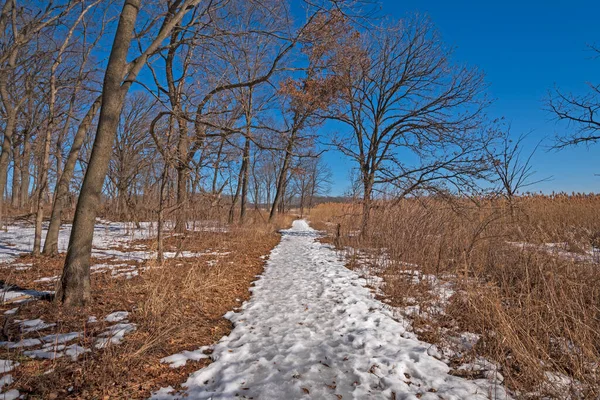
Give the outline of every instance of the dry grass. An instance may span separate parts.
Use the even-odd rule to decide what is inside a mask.
[[[407,278],[406,269],[415,269],[406,263],[416,264],[421,272],[434,275],[453,284],[455,292],[442,313],[414,314],[413,326],[423,339],[439,343],[449,334],[467,331],[480,334],[481,338],[470,356],[481,355],[500,364],[508,386],[523,396],[540,397],[544,395],[561,398],[597,398],[600,394],[600,267],[591,256],[576,258],[589,252],[600,236],[600,196],[559,196],[551,197],[536,196],[518,199],[513,214],[502,200],[483,200],[476,204],[462,199],[451,204],[433,199],[406,200],[395,205],[379,204],[372,217],[372,233],[361,239],[358,234],[359,205],[328,204],[317,207],[311,214],[312,221],[335,237],[340,223],[340,237],[334,240],[340,246],[350,246],[372,252],[383,249],[389,258],[378,272],[386,280],[382,288],[390,304],[400,306],[419,304],[425,311],[435,301],[426,282],[417,282]],[[560,243],[557,247],[571,254],[561,253],[540,247],[518,247],[510,242],[524,242],[533,244]],[[549,373],[572,378],[576,383],[568,387],[550,384]]]
[[[111,278],[109,274],[92,274],[93,301],[90,306],[76,310],[65,310],[47,301],[32,302],[22,307],[14,319],[41,318],[45,321],[57,323],[56,329],[43,334],[83,331],[84,337],[79,344],[93,349],[93,340],[105,327],[106,323],[87,324],[89,315],[97,315],[99,322],[108,313],[119,310],[130,311],[129,320],[137,325],[137,330],[126,337],[122,344],[86,353],[75,363],[63,357],[55,360],[33,360],[5,350],[0,353],[0,358],[17,359],[22,365],[13,372],[15,382],[12,386],[32,398],[79,398],[124,399],[147,398],[153,390],[170,385],[177,387],[191,372],[200,368],[209,361],[189,362],[185,367],[174,369],[160,363],[160,358],[186,350],[194,350],[201,346],[213,344],[230,331],[232,325],[222,316],[228,311],[238,307],[251,296],[248,289],[264,267],[263,257],[279,242],[278,228],[289,225],[291,217],[285,216],[272,225],[257,223],[233,227],[226,233],[196,232],[187,234],[185,238],[173,237],[165,240],[165,247],[191,251],[216,251],[229,254],[219,256],[168,260],[161,266],[149,260],[147,271],[132,279]],[[18,276],[11,277],[11,282],[36,289],[35,279],[57,273],[64,260],[60,257],[53,259],[33,259],[34,267]],[[6,304],[1,311],[12,307]]]

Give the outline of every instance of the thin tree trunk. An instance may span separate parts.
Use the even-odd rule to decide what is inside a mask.
[[[20,145],[15,141],[13,149],[13,168],[12,181],[11,200],[11,204],[13,208],[18,208],[20,203],[20,198],[19,200],[20,192],[21,168],[21,160]]]
[[[32,254],[35,256],[39,255],[41,251],[41,238],[42,232],[44,195],[47,187],[48,179],[49,162],[51,139],[52,133],[54,129],[54,113],[56,94],[56,83],[55,68],[52,72],[50,87],[49,118],[43,143],[43,153],[42,160],[39,171],[40,175],[38,182],[38,191],[37,206],[35,224],[34,242]]]
[[[235,207],[237,203],[237,201],[239,197],[241,186],[241,182],[243,178],[244,172],[245,161],[243,160],[239,170],[238,179],[237,181],[235,193],[232,199],[228,217],[228,221],[230,224],[233,223],[235,211]]]
[[[4,136],[2,144],[2,150],[0,156],[0,221],[2,221],[4,214],[4,194],[6,187],[8,175],[8,168],[12,144],[12,138],[16,123],[16,113],[14,110],[10,110],[7,114]]]
[[[293,148],[295,136],[295,131],[292,131],[290,138],[286,147],[285,153],[284,160],[278,179],[277,184],[275,195],[271,209],[269,217],[269,223],[273,220],[277,212],[277,207],[279,207],[282,200],[284,196],[284,190],[287,180],[287,174],[290,162],[291,162]]]
[[[50,153],[52,137],[56,123],[55,118],[55,112],[56,96],[58,91],[57,84],[57,70],[62,62],[62,57],[77,26],[81,21],[86,13],[95,4],[89,4],[79,15],[70,28],[62,44],[58,50],[54,61],[50,70],[50,82],[49,86],[50,96],[48,107],[48,121],[46,129],[46,133],[43,143],[43,153],[40,173],[35,230],[33,251],[33,255],[39,255],[41,251],[41,237],[42,231],[44,195],[46,194],[48,183],[48,173],[50,165]],[[75,99],[76,90],[71,98],[68,116],[69,115]],[[57,177],[60,171],[61,157],[57,156]],[[60,138],[58,144],[59,148],[57,154],[60,154]],[[64,125],[68,124],[69,118],[68,118]]]
[[[100,107],[102,97],[99,96],[92,105],[80,124],[76,133],[64,166],[63,172],[58,180],[56,185],[50,223],[44,247],[43,254],[51,256],[58,254],[58,242],[59,232],[61,224],[62,214],[69,191],[70,183],[74,174],[76,163],[87,132],[90,127],[97,112]]]
[[[243,159],[244,169],[243,168],[244,173],[242,179],[242,184],[240,216],[240,225],[244,222],[246,214],[247,202],[248,195],[249,175],[250,148],[250,139],[247,137],[245,142]]]
[[[29,200],[30,172],[31,148],[30,133],[28,130],[23,133],[23,152],[21,158],[21,176],[20,199],[20,203],[19,205],[21,209],[25,208]]]
[[[188,176],[189,176],[187,168],[178,161],[177,172],[177,201],[176,220],[175,231],[178,233],[182,233],[186,231],[187,227],[187,216],[185,210],[187,201],[188,189],[187,191],[188,180]]]

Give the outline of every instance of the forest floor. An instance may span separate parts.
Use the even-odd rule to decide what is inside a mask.
[[[222,317],[226,312],[237,309],[252,294],[247,290],[264,268],[265,258],[279,241],[278,227],[259,224],[236,227],[208,221],[189,225],[186,234],[169,234],[165,239],[165,261],[162,266],[156,262],[155,228],[149,223],[134,224],[98,220],[95,230],[92,260],[92,303],[81,309],[63,310],[50,301],[64,261],[64,253],[56,257],[32,257],[33,227],[25,222],[12,224],[0,233],[0,345],[0,400],[20,397],[34,399],[145,399],[160,387],[179,384],[191,372],[208,363],[207,356],[197,358],[184,367],[175,369],[160,360],[170,355],[193,350],[200,346],[213,344],[232,330],[231,322]],[[61,231],[59,245],[61,251],[66,250],[70,229],[68,223]],[[289,219],[281,222],[281,226],[289,226]]]
[[[294,399],[298,398],[341,399],[471,399],[508,398],[506,391],[492,379],[483,378],[470,380],[456,376],[448,365],[440,360],[442,356],[435,346],[417,339],[409,324],[395,313],[392,307],[377,300],[374,291],[367,286],[367,280],[345,266],[345,262],[332,247],[319,241],[319,234],[303,220],[296,220],[291,229],[283,231],[281,242],[271,253],[264,272],[252,289],[252,297],[237,313],[229,312],[226,316],[234,325],[233,331],[212,347],[202,347],[195,352],[181,353],[165,359],[175,368],[185,365],[187,360],[205,357],[204,352],[210,351],[211,364],[193,373],[179,389],[166,386],[152,395],[155,400],[187,398],[194,399]]]

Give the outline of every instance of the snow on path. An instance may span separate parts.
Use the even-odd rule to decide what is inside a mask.
[[[406,332],[403,324],[391,318],[391,313],[365,286],[365,280],[346,268],[333,250],[317,241],[318,233],[302,220],[294,221],[292,228],[284,231],[281,242],[272,252],[264,273],[254,286],[252,299],[243,305],[241,313],[226,314],[236,327],[214,347],[212,364],[190,375],[183,393],[173,393],[172,388],[164,388],[154,394],[152,399],[229,399],[233,398],[280,399],[310,398],[315,399],[477,399],[500,398],[471,381],[449,375],[449,366],[427,354],[431,345],[417,340],[412,333]]]

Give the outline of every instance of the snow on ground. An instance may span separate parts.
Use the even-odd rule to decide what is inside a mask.
[[[156,236],[155,224],[148,222],[139,223],[139,227],[134,223],[110,222],[101,220],[97,220],[94,233],[92,257],[107,259],[108,263],[102,263],[91,266],[91,273],[98,273],[110,271],[112,277],[129,279],[137,276],[148,267],[142,265],[143,261],[156,258],[158,254],[144,245],[131,245],[131,241],[141,239],[148,239]],[[32,225],[17,224],[7,226],[6,231],[0,231],[0,269],[22,270],[31,268],[31,264],[13,263],[22,253],[31,253],[34,237],[34,229]],[[17,304],[52,294],[54,292],[40,292],[33,290],[27,290],[7,285],[0,281],[0,303],[8,302]],[[230,253],[208,250],[203,252],[179,251],[168,251],[163,254],[165,258],[189,258],[209,256],[221,257]],[[224,228],[218,225],[213,221],[197,221],[189,224],[189,228],[198,231],[225,232]],[[59,251],[66,251],[72,226],[66,223],[60,231],[59,240]],[[37,278],[36,283],[45,283],[52,287],[60,277],[55,276]],[[217,264],[215,260],[208,260],[209,265]],[[46,233],[45,226],[42,237],[42,246]]]
[[[373,399],[466,399],[507,398],[506,391],[486,380],[472,381],[450,375],[448,365],[435,358],[430,344],[417,340],[414,334],[406,331],[406,323],[394,319],[388,307],[377,300],[357,273],[348,269],[331,248],[316,241],[318,234],[304,221],[295,221],[291,229],[283,231],[281,243],[272,251],[264,273],[256,283],[251,300],[243,305],[240,313],[229,312],[226,316],[236,325],[231,333],[215,345],[211,357],[215,362],[189,376],[182,393],[174,393],[171,388],[164,388],[153,394],[153,399],[229,399],[233,398],[288,399],[304,398]]]
[[[198,361],[201,359],[209,358],[204,352],[209,349],[213,348],[210,346],[203,346],[198,349],[193,351],[184,351],[161,359],[161,363],[166,363],[172,368],[177,368],[183,366],[190,360],[194,361]]]
[[[600,249],[595,248],[591,248],[585,251],[585,254],[568,251],[568,243],[547,243],[539,244],[523,242],[509,242],[507,243],[521,249],[527,249],[545,252],[560,258],[577,262],[583,262],[600,263]]]
[[[140,239],[150,239],[156,237],[156,225],[151,222],[141,222],[138,227],[133,223],[113,222],[97,220],[94,230],[93,249],[92,256],[98,258],[114,258],[124,261],[141,261],[156,258],[156,252],[150,250],[145,246],[136,246],[134,248],[120,249],[115,248],[120,246],[129,247],[129,242]],[[30,253],[33,247],[34,235],[34,227],[30,224],[15,224],[6,226],[6,231],[0,231],[0,262],[12,262],[23,253]],[[190,229],[196,231],[227,232],[225,228],[214,223],[208,224],[204,221],[189,224]],[[71,228],[71,224],[65,224],[61,227],[58,245],[59,251],[63,252],[67,250]],[[199,253],[185,251],[181,252],[164,252],[164,258],[183,257],[196,257],[211,254],[209,253]],[[30,268],[29,264],[14,264],[10,267],[23,268]],[[45,224],[42,236],[42,247],[46,236],[47,224]]]
[[[20,288],[4,284],[0,282],[0,303],[9,303],[18,304],[35,299],[44,297],[53,293],[48,291],[40,291],[25,289]]]

